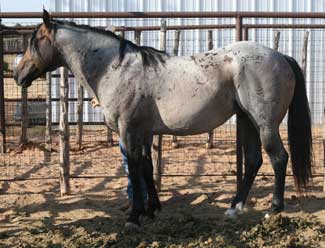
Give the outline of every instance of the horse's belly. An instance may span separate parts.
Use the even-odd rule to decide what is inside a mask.
[[[207,101],[202,102],[202,100],[194,101],[179,101],[174,107],[164,104],[158,105],[160,117],[159,122],[155,124],[154,132],[163,134],[186,135],[198,134],[210,131],[210,130],[219,126],[229,119],[235,112],[234,105],[230,99],[207,99]]]

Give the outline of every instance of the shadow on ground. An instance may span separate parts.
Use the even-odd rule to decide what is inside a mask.
[[[112,196],[108,197],[106,193],[89,193],[61,198],[54,194],[40,194],[40,200],[7,209],[1,209],[2,213],[11,213],[1,220],[4,227],[0,229],[0,247],[6,247],[157,247],[276,247],[319,247],[324,244],[325,228],[311,213],[324,209],[325,199],[314,197],[302,199],[303,203],[299,209],[294,209],[297,199],[287,199],[288,212],[306,210],[298,216],[276,215],[265,220],[263,211],[251,207],[235,221],[225,219],[223,213],[227,209],[216,205],[221,193],[199,193],[181,194],[179,187],[162,193],[163,203],[163,211],[158,214],[155,220],[144,218],[141,229],[137,231],[133,230],[125,230],[124,225],[127,214],[119,209],[123,203],[121,195]],[[273,191],[270,186],[266,186],[258,188],[257,197],[262,197]],[[309,207],[310,202],[316,202],[313,209]],[[225,190],[221,194],[231,195],[232,193]],[[230,198],[225,197],[222,201],[229,202]]]

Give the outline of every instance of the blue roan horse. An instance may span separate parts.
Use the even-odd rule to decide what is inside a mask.
[[[145,213],[143,199],[141,195],[139,179],[142,172],[147,183],[149,196],[147,213],[152,217],[154,211],[161,208],[153,180],[152,163],[149,142],[153,134],[189,135],[207,132],[222,124],[237,113],[241,127],[245,161],[245,173],[242,185],[226,214],[232,216],[242,209],[254,179],[262,163],[261,147],[263,146],[271,161],[275,175],[275,184],[272,205],[273,211],[281,211],[284,207],[284,198],[285,178],[288,156],[279,134],[279,126],[288,110],[288,131],[293,172],[298,191],[304,190],[311,176],[312,152],[312,143],[310,115],[303,74],[297,62],[292,58],[253,42],[238,42],[226,47],[189,57],[173,57],[149,47],[139,46],[110,32],[59,20],[51,20],[49,14],[44,10],[43,22],[34,32],[28,48],[18,66],[15,74],[16,84],[27,87],[42,74],[62,66],[68,67],[77,79],[99,102],[102,107],[107,125],[119,134],[126,147],[129,163],[129,171],[134,188],[133,208],[126,224],[130,226],[139,225],[139,216]]]

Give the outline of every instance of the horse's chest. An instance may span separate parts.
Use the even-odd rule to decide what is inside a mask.
[[[119,131],[118,122],[117,113],[115,111],[111,111],[103,109],[104,120],[105,122],[108,127],[114,131],[117,132]]]

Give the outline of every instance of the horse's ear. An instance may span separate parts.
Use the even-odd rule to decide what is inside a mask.
[[[43,9],[43,22],[47,28],[50,28],[51,24],[49,23],[51,23],[51,19],[50,15],[47,10]]]

